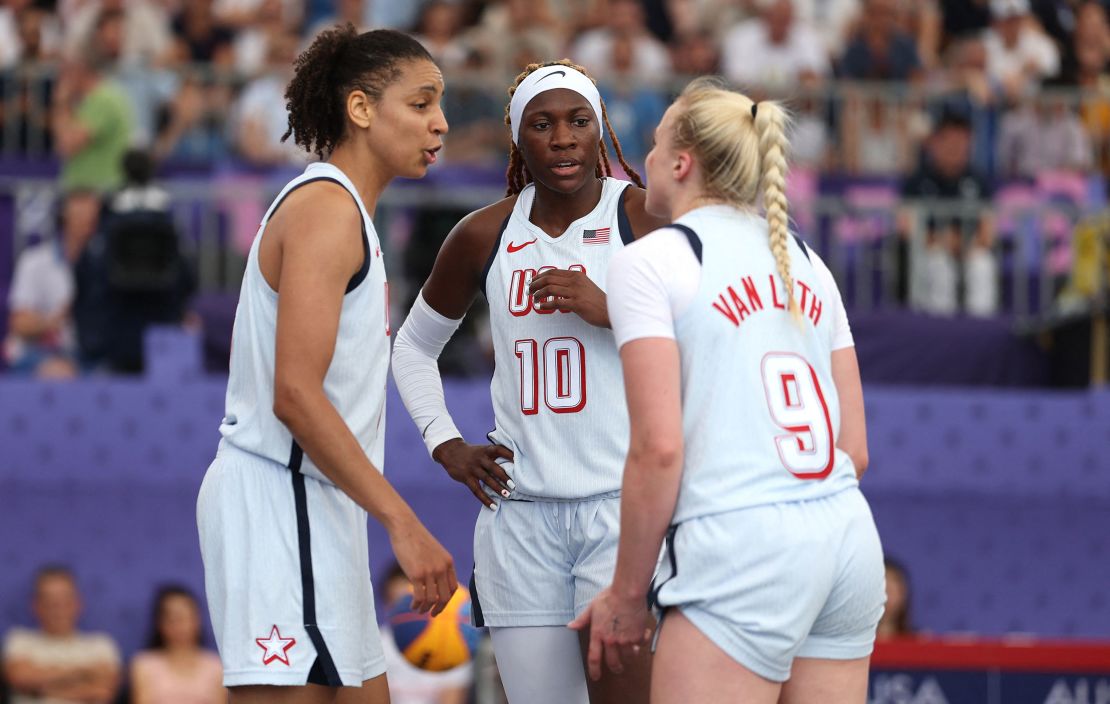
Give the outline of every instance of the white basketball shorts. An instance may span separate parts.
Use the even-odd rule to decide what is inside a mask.
[[[651,596],[660,607],[676,607],[713,642],[743,666],[763,677],[778,682],[788,681],[794,657],[853,660],[870,655],[885,601],[883,554],[879,538],[868,504],[856,487],[820,499],[772,504],[696,518],[672,527]],[[665,618],[658,627],[665,632]]]
[[[241,450],[223,441],[204,478],[198,498],[197,517],[208,605],[224,672],[224,686],[320,684],[330,686],[358,686],[386,671],[376,618],[369,568],[366,512],[337,487],[303,475],[265,458]]]
[[[616,561],[620,522],[620,496],[606,496],[575,501],[506,500],[499,503],[496,511],[482,510],[477,520],[474,537],[474,572],[471,582],[472,608],[475,625],[499,627],[526,626],[564,626],[580,613],[611,582]]]

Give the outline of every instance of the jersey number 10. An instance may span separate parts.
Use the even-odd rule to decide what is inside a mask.
[[[823,479],[831,473],[834,463],[834,435],[829,410],[816,373],[810,364],[801,356],[791,353],[769,353],[763,357],[761,368],[766,397],[772,421],[787,433],[775,437],[776,449],[785,468],[800,479]]]
[[[547,340],[543,345],[541,358],[538,342],[532,338],[515,341],[515,354],[519,361],[521,410],[525,416],[538,414],[541,392],[546,406],[555,413],[577,413],[586,406],[586,393],[585,350],[581,342],[573,337],[558,337]]]

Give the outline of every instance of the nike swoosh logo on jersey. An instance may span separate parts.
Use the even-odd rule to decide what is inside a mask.
[[[531,244],[535,243],[538,238],[519,245],[515,245],[514,243],[510,242],[507,247],[507,253],[514,253],[519,251]]]

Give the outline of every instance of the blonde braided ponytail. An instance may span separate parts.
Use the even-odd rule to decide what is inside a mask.
[[[786,135],[786,114],[776,102],[766,101],[753,105],[752,111],[759,146],[761,178],[765,211],[768,224],[770,245],[780,277],[785,285],[791,314],[797,320],[801,320],[801,312],[795,297],[793,276],[790,269],[788,204],[785,192],[785,184],[788,167],[786,157],[787,140]]]

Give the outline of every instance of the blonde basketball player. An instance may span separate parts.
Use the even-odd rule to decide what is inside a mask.
[[[289,183],[267,211],[249,254],[236,316],[221,444],[199,492],[197,514],[209,605],[232,704],[299,702],[387,703],[389,699],[368,568],[367,512],[385,526],[398,561],[415,585],[415,607],[440,611],[457,588],[451,558],[383,477],[384,406],[390,349],[386,275],[371,216],[380,193],[394,177],[420,178],[435,159],[447,126],[439,104],[444,84],[439,70],[421,45],[402,33],[385,30],[357,34],[351,25],[322,33],[296,61],[296,73],[286,92],[290,132],[299,145],[323,158]]]
[[[640,647],[647,618],[646,599],[658,552],[666,536],[667,551],[650,596],[663,611],[653,665],[652,704],[707,703],[864,703],[868,663],[884,600],[882,552],[875,526],[857,482],[867,463],[862,393],[854,350],[839,294],[825,265],[787,230],[785,112],[774,102],[759,103],[703,80],[693,83],[666,112],[647,160],[649,211],[668,214],[673,223],[617,254],[610,270],[610,316],[621,353],[631,424],[631,441],[624,479],[619,556],[613,582],[575,625],[592,625],[589,670],[599,676],[603,660],[619,668],[622,652]],[[761,192],[767,216],[755,209]]]
[[[508,198],[464,217],[444,242],[432,272],[398,336],[394,354],[394,375],[403,398],[433,457],[485,505],[475,527],[472,596],[477,623],[489,626],[503,683],[512,704],[646,703],[649,677],[647,653],[631,661],[626,671],[588,684],[582,666],[586,641],[565,627],[611,579],[616,557],[621,473],[629,436],[617,351],[606,311],[606,273],[611,257],[633,239],[665,223],[645,213],[643,188],[611,177],[601,129],[607,127],[622,164],[638,184],[639,179],[623,161],[595,85],[577,66],[559,63],[529,66],[511,89],[507,117],[513,139],[508,172]],[[496,427],[489,435],[490,444],[466,444],[447,412],[436,360],[480,289],[489,303],[496,366],[491,385]]]

